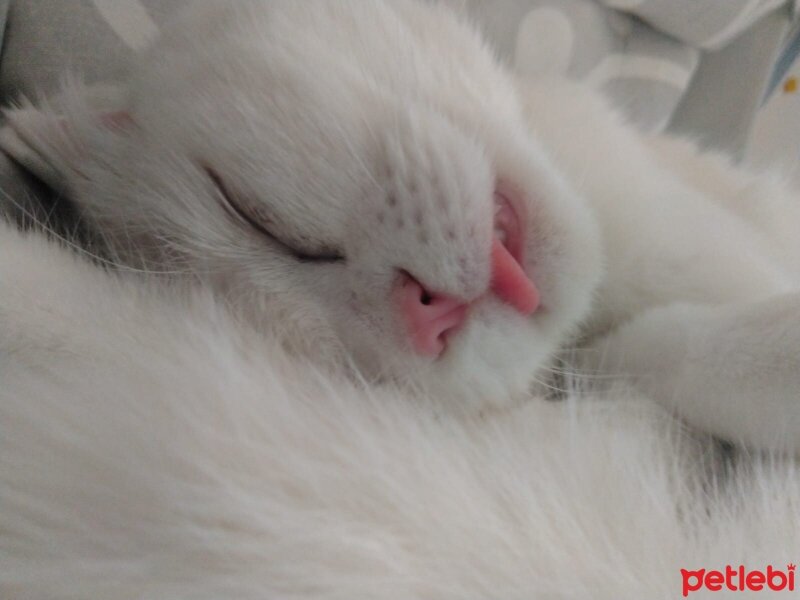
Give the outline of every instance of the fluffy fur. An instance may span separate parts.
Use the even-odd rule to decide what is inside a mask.
[[[794,467],[755,458],[724,469],[708,444],[692,438],[661,409],[621,388],[605,398],[575,391],[567,404],[533,399],[515,409],[461,419],[445,418],[389,388],[366,388],[316,372],[237,326],[209,295],[157,290],[103,274],[43,241],[4,230],[0,240],[0,277],[3,283],[0,437],[0,591],[4,598],[220,599],[311,598],[679,598],[681,568],[782,565],[800,555],[800,480]]]
[[[722,159],[699,154],[690,144],[666,139],[642,139],[587,89],[556,80],[525,87],[499,66],[474,32],[442,7],[401,0],[375,3],[246,0],[234,3],[196,3],[168,27],[108,108],[98,115],[74,89],[59,111],[23,110],[9,114],[10,131],[35,149],[44,172],[64,187],[117,256],[131,265],[201,279],[249,322],[299,354],[341,369],[348,360],[368,380],[404,382],[456,410],[474,410],[524,398],[556,350],[578,337],[594,350],[585,356],[584,368],[624,376],[698,427],[755,448],[800,450],[800,406],[793,392],[800,384],[795,356],[799,344],[800,204],[776,182],[737,170]],[[524,235],[524,269],[540,290],[542,309],[525,317],[487,291],[496,191],[510,189]],[[392,293],[403,272],[410,273],[428,289],[470,303],[469,318],[438,359],[416,354]],[[231,210],[229,198],[257,224],[256,228]]]
[[[145,56],[120,95],[117,113],[124,111],[128,121],[110,122],[88,108],[80,93],[68,94],[59,111],[24,110],[10,115],[11,128],[45,155],[74,201],[124,261],[153,270],[179,271],[198,277],[240,309],[247,321],[268,332],[279,326],[301,353],[326,361],[345,352],[368,379],[407,381],[457,407],[480,407],[524,395],[538,366],[561,344],[587,310],[602,262],[596,227],[582,202],[529,133],[512,77],[498,66],[476,35],[444,9],[411,2],[350,3],[246,0],[234,3],[197,3],[165,28],[160,42]],[[545,307],[528,319],[487,292],[495,188],[512,187],[526,222],[527,270],[534,270]],[[401,271],[411,273],[430,290],[473,303],[470,318],[439,361],[414,354],[391,292]],[[343,255],[344,261],[299,261],[269,237],[228,213],[210,171],[216,174],[237,201],[279,240],[310,255]]]
[[[10,598],[358,598],[675,597],[680,591],[679,569],[796,561],[800,480],[792,463],[763,457],[726,459],[709,440],[692,437],[671,415],[676,412],[696,428],[754,448],[796,451],[800,444],[797,351],[800,346],[800,205],[777,181],[744,172],[681,141],[641,138],[589,91],[560,81],[524,87],[496,63],[475,34],[443,9],[410,2],[199,2],[176,20],[101,115],[77,91],[69,91],[58,110],[23,109],[11,113],[3,143],[22,141],[52,184],[65,188],[126,268],[108,273],[37,236],[0,228],[0,554],[0,591]],[[541,291],[544,309],[526,318],[487,293],[494,190],[511,188],[525,215],[527,270]],[[388,298],[400,269],[473,306],[469,320],[437,361],[413,355]],[[577,350],[576,366],[593,381],[587,388],[567,370],[568,401],[550,404],[528,390],[562,347]],[[225,195],[232,194],[265,232],[225,210]]]

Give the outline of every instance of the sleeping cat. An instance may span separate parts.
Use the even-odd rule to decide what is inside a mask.
[[[119,261],[172,277],[187,276],[214,290],[245,320],[271,336],[281,336],[292,351],[374,381],[391,380],[415,388],[447,406],[470,410],[526,397],[561,349],[580,346],[580,368],[595,374],[626,377],[700,429],[755,447],[800,450],[800,205],[779,182],[735,168],[719,157],[700,154],[687,142],[638,135],[588,89],[558,80],[524,85],[498,64],[477,35],[444,7],[402,0],[383,2],[244,0],[233,3],[196,3],[167,26],[108,109],[93,110],[78,89],[69,91],[58,110],[28,107],[9,112],[5,146],[29,148],[43,177],[67,192]]]

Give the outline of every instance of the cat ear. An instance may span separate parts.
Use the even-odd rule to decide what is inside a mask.
[[[90,158],[90,142],[98,131],[123,133],[133,125],[133,121],[126,110],[92,108],[88,102],[82,102],[76,111],[74,106],[63,112],[52,107],[40,108],[29,105],[4,111],[5,122],[0,131],[0,149],[36,177],[56,191],[66,191],[72,178],[84,176],[80,165]]]

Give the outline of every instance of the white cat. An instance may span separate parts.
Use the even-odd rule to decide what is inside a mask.
[[[525,87],[498,66],[474,34],[444,9],[411,2],[241,0],[192,4],[144,58],[130,83],[100,111],[73,87],[58,108],[12,110],[1,143],[72,197],[124,266],[105,270],[41,236],[0,224],[0,596],[7,598],[141,599],[388,598],[674,598],[681,592],[681,571],[745,564],[751,570],[800,556],[800,475],[792,464],[758,458],[723,478],[702,476],[709,445],[698,445],[645,397],[651,395],[700,429],[758,448],[799,449],[800,207],[779,182],[739,170],[680,141],[640,137],[582,87],[558,81]],[[529,384],[546,376],[554,353],[577,346],[580,365],[600,382],[626,375],[644,394],[617,387],[597,401],[548,403],[529,397]],[[296,355],[333,369],[318,371]]]
[[[734,168],[721,158],[699,154],[689,143],[637,135],[587,89],[554,80],[525,86],[499,66],[477,36],[443,8],[410,2],[306,2],[248,0],[195,6],[174,21],[140,63],[114,109],[98,115],[75,90],[59,112],[27,108],[8,113],[12,134],[32,148],[51,179],[64,187],[116,254],[131,265],[194,277],[217,292],[246,321],[271,336],[280,335],[295,352],[356,370],[370,381],[399,380],[450,406],[471,409],[522,399],[559,349],[580,343],[582,368],[606,375],[624,375],[699,428],[754,447],[800,449],[800,237],[800,205],[778,182]]]

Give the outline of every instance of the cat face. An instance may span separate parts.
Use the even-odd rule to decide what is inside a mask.
[[[528,388],[538,369],[586,311],[600,269],[597,235],[588,211],[533,137],[522,117],[520,93],[471,31],[441,8],[407,2],[272,2],[250,1],[194,6],[163,31],[161,39],[142,59],[124,96],[123,110],[99,119],[73,114],[69,128],[80,149],[67,158],[71,192],[123,256],[158,269],[191,273],[216,289],[252,325],[283,336],[294,350],[324,362],[348,363],[370,380],[387,379],[417,386],[461,407],[503,402]]]

